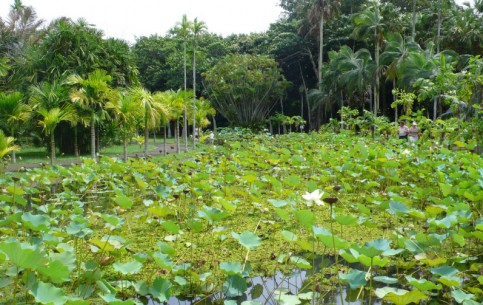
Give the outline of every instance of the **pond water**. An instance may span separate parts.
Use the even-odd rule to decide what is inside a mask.
[[[233,300],[240,304],[245,301],[258,301],[265,305],[274,305],[278,304],[275,290],[283,288],[288,290],[294,295],[303,292],[311,291],[313,287],[305,288],[308,284],[306,281],[310,273],[304,270],[297,270],[288,276],[278,272],[275,276],[269,277],[260,277],[260,276],[249,278],[249,286],[246,292],[241,296],[237,298],[227,298],[227,300]],[[359,294],[359,289],[355,290],[351,290],[348,286],[342,286],[342,303],[339,287],[334,286],[331,292],[321,292],[317,300],[307,301],[307,304],[334,304],[341,305],[354,304],[352,305],[366,304],[379,305],[383,303],[373,297],[371,302],[367,297],[363,300]],[[160,303],[149,298],[142,299],[143,303],[147,305],[159,305],[163,304],[176,305],[189,305],[193,304],[200,305],[218,305],[223,304],[224,297],[222,292],[208,297],[185,300],[175,297],[171,297],[167,303]]]

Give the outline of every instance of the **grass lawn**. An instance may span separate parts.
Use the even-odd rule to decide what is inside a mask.
[[[17,162],[16,164],[21,165],[31,164],[48,163],[50,162],[50,155],[46,147],[39,147],[24,145],[16,152]],[[123,152],[123,144],[118,145],[113,145],[101,148],[101,155],[117,156],[116,155],[122,156]],[[144,144],[131,143],[133,144],[128,144],[127,150],[128,154],[138,153],[142,153],[144,149]],[[56,161],[72,161],[80,159],[71,154],[64,154],[60,152],[56,152]],[[156,150],[156,147],[163,146],[164,142],[162,138],[157,138],[155,142],[153,138],[149,138],[148,151]],[[171,146],[175,144],[175,138],[167,138],[167,144]],[[11,155],[6,158],[8,164],[12,164]],[[82,157],[90,157],[90,153],[79,156]],[[180,147],[184,147],[184,143],[180,143]]]

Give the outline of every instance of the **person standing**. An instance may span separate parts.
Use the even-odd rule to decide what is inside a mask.
[[[209,142],[210,144],[214,144],[214,133],[211,131],[209,135]]]
[[[418,140],[419,136],[419,130],[416,122],[413,122],[411,127],[409,129],[408,134],[408,138],[409,142],[415,142]]]
[[[399,127],[398,126],[398,131],[399,139],[408,139],[409,128],[406,126],[404,121],[401,121]]]

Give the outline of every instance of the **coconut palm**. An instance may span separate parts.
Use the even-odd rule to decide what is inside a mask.
[[[163,152],[166,156],[167,150],[166,148],[167,144],[167,132],[166,128],[170,121],[171,116],[170,97],[170,93],[169,91],[167,92],[156,92],[153,94],[153,98],[158,104],[160,108],[160,112],[159,123],[163,128],[163,133],[164,147]]]
[[[55,144],[55,135],[54,137],[55,130],[59,123],[63,121],[67,121],[71,120],[72,114],[72,109],[67,106],[61,107],[63,108],[56,107],[49,110],[45,108],[40,108],[35,112],[40,115],[40,119],[38,122],[39,125],[43,127],[43,131],[45,135],[50,137],[50,163],[52,166],[55,162],[56,155],[55,153],[56,149]]]
[[[135,123],[138,117],[142,117],[144,113],[143,109],[138,101],[131,95],[126,92],[117,92],[117,98],[111,100],[107,102],[105,108],[112,112],[121,134],[123,141],[123,160],[127,162],[127,144],[130,137],[132,137],[136,127]]]
[[[198,36],[204,32],[207,28],[205,22],[201,21],[199,23],[197,18],[195,18],[192,24],[192,28],[191,28],[193,36],[193,96],[194,94],[193,101],[193,110],[194,114],[193,119],[193,148],[197,147],[196,146],[196,90],[196,60],[197,40]]]
[[[190,30],[192,27],[192,23],[188,20],[186,15],[183,15],[182,20],[174,29],[181,38],[183,42],[183,56],[184,78],[184,91],[188,90],[187,89],[187,44],[190,34]],[[185,146],[185,150],[187,150],[188,141],[187,138],[188,124],[187,120],[188,120],[187,110],[185,106],[184,113],[183,125],[184,125],[183,131],[183,135]]]
[[[88,78],[84,78],[78,75],[72,75],[68,77],[66,83],[73,86],[70,96],[72,102],[80,104],[79,105],[90,117],[89,122],[91,137],[91,157],[96,160],[96,123],[106,117],[106,113],[104,107],[107,102],[112,98],[112,93],[109,84],[111,77],[103,70],[96,70],[88,74]]]
[[[13,139],[16,133],[23,123],[27,121],[30,118],[31,110],[30,106],[25,103],[22,93],[18,92],[14,92],[12,93],[0,93],[0,125],[3,125],[3,128],[10,131],[10,135]],[[13,163],[16,163],[16,157],[15,150],[12,150],[12,159]]]
[[[372,7],[369,8],[356,15],[354,18],[355,27],[353,32],[354,36],[358,38],[371,37],[374,39],[374,44],[375,54],[374,58],[376,67],[374,93],[374,112],[376,116],[379,109],[379,71],[380,73],[379,64],[379,54],[383,36],[382,33],[386,25],[383,22],[383,18],[379,11],[379,4],[376,2],[374,2]]]
[[[154,128],[159,125],[160,119],[165,113],[165,111],[162,104],[158,102],[148,90],[144,88],[140,87],[136,87],[131,89],[129,93],[135,101],[137,101],[144,110],[144,155],[147,156],[147,151],[149,136],[149,129]]]

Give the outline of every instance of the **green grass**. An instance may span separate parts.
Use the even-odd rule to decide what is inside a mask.
[[[17,161],[16,165],[23,165],[45,163],[50,163],[50,155],[46,147],[39,147],[27,145],[22,145],[19,151],[16,152]],[[113,145],[101,148],[100,155],[119,156],[123,156],[123,144],[118,145]],[[76,157],[71,154],[66,154],[56,151],[56,162],[63,161],[73,161],[78,160],[83,157],[90,157],[90,153],[84,154],[79,157]],[[141,153],[144,151],[144,144],[133,143],[128,145],[127,150],[128,154]],[[150,138],[148,147],[148,151],[151,151],[164,144],[163,138],[157,138],[155,143],[153,138]],[[167,145],[175,145],[175,138],[167,138]],[[8,165],[13,164],[11,160],[11,153],[6,159]],[[180,147],[184,147],[184,143],[180,143]]]

